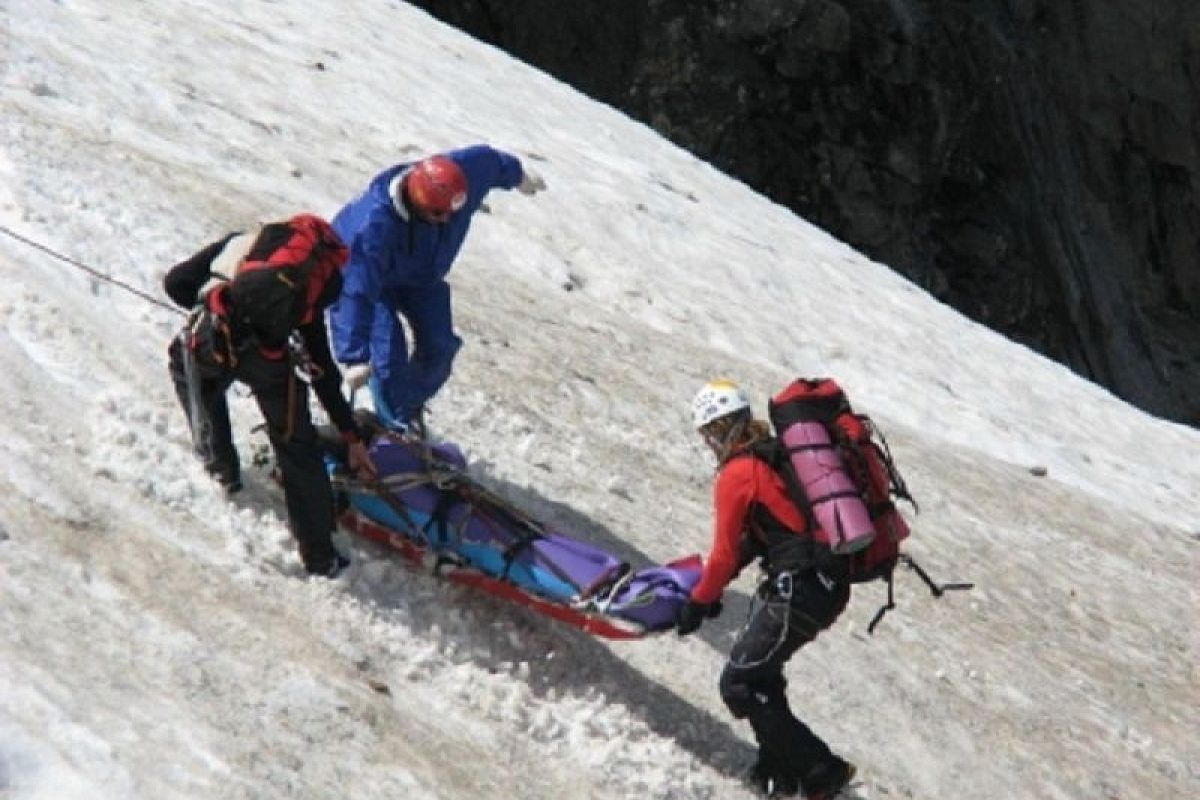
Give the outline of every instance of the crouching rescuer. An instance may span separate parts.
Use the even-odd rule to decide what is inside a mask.
[[[715,523],[711,549],[702,576],[677,618],[677,632],[682,636],[697,631],[704,619],[719,614],[722,589],[748,564],[758,558],[766,576],[758,591],[758,603],[730,652],[719,682],[721,697],[735,718],[748,720],[760,750],[749,778],[763,793],[773,797],[801,795],[809,800],[828,800],[849,784],[855,767],[833,753],[825,742],[791,712],[787,698],[783,668],[792,655],[835,621],[849,602],[850,584],[825,546],[814,540],[804,515],[789,497],[784,481],[764,454],[777,445],[768,422],[754,418],[746,394],[731,381],[715,381],[704,385],[692,404],[693,424],[719,461],[714,488]]]
[[[338,296],[349,251],[326,221],[315,215],[302,214],[246,232],[229,234],[167,271],[163,288],[176,304],[191,310],[187,324],[169,346],[170,374],[190,425],[196,452],[208,471],[229,494],[241,489],[240,459],[233,442],[226,392],[235,380],[248,386],[260,409],[281,474],[289,525],[307,573],[335,577],[350,561],[334,548],[331,538],[335,525],[333,495],[308,403],[310,385],[349,448],[348,465],[363,477],[374,478],[375,470],[341,388],[341,375],[331,356],[323,312]]]

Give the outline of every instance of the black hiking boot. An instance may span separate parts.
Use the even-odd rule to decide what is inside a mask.
[[[745,782],[760,795],[765,796],[769,793],[773,772],[770,757],[760,749],[756,760],[749,768],[744,777]]]
[[[772,798],[792,797],[797,795],[799,791],[799,781],[796,775],[789,770],[781,768],[769,754],[760,749],[757,759],[747,772],[745,780],[753,789],[763,797]]]
[[[238,469],[220,465],[205,466],[209,476],[220,486],[227,497],[231,496],[241,491],[243,487]]]
[[[315,573],[323,577],[333,580],[341,576],[351,564],[351,559],[335,550],[333,559],[327,570]]]
[[[817,767],[806,774],[802,782],[805,800],[832,800],[844,789],[849,785],[856,772],[856,766],[838,757],[834,756],[832,760]]]
[[[773,777],[770,790],[767,796],[770,798],[782,798],[795,797],[800,794],[800,781],[794,774],[788,773],[778,774]]]

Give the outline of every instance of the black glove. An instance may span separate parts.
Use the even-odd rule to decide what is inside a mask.
[[[679,636],[684,636],[695,632],[706,618],[714,618],[720,614],[723,606],[719,600],[709,604],[699,603],[689,600],[680,607],[676,614],[675,625],[676,631]]]

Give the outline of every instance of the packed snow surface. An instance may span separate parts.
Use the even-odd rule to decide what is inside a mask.
[[[1056,365],[967,320],[913,285],[607,107],[401,3],[0,1],[0,225],[159,299],[165,269],[227,231],[306,210],[330,216],[384,166],[442,149],[483,141],[517,154],[549,187],[536,197],[494,192],[452,273],[457,327],[466,341],[451,382],[431,406],[433,430],[466,449],[473,474],[541,518],[643,566],[708,548],[712,462],[687,423],[691,393],[712,376],[739,379],[763,412],[767,397],[796,375],[833,374],[884,429],[921,507],[910,549],[938,578],[975,581],[976,590],[934,601],[911,575],[897,579],[901,605],[870,638],[864,628],[883,598],[881,585],[862,586],[841,622],[796,656],[789,668],[792,706],[861,772],[855,798],[1173,800],[1199,794],[1200,434],[1148,416]],[[165,348],[181,317],[12,237],[0,234],[0,484],[0,799],[9,800],[312,798],[749,798],[738,776],[753,754],[749,728],[726,714],[715,681],[756,582],[750,569],[728,590],[725,614],[695,635],[611,643],[393,563],[379,549],[355,543],[351,575],[334,583],[304,578],[272,483],[249,463],[263,441],[252,397],[236,391],[232,406],[250,486],[234,503],[225,500],[196,463],[165,372]]]

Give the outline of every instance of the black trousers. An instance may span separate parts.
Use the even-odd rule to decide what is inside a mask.
[[[769,763],[777,774],[800,779],[832,761],[834,757],[828,746],[792,713],[787,698],[783,667],[796,651],[833,623],[845,607],[850,595],[849,584],[827,580],[813,569],[794,576],[786,575],[760,588],[760,603],[732,648],[720,679],[720,689],[723,700],[735,718],[745,718],[750,723],[760,748],[760,761]]]
[[[309,408],[308,386],[296,377],[287,358],[276,360],[266,358],[256,346],[242,347],[238,353],[238,365],[232,369],[206,370],[198,378],[198,419],[194,420],[182,345],[177,337],[169,347],[169,369],[178,397],[191,426],[198,453],[210,473],[223,479],[240,477],[240,461],[233,442],[226,392],[235,380],[249,386],[262,414],[281,474],[290,530],[297,541],[300,555],[307,572],[327,575],[336,560],[330,536],[335,526],[332,491]],[[198,433],[195,428],[198,422],[204,429]]]

